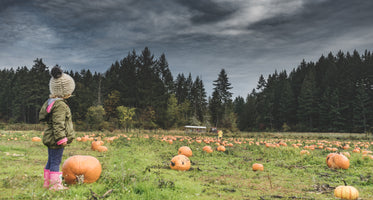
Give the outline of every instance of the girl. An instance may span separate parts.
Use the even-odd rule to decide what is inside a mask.
[[[43,105],[39,113],[39,120],[47,123],[47,127],[44,132],[43,139],[43,144],[48,147],[48,160],[44,170],[44,183],[43,187],[52,190],[58,190],[69,189],[62,185],[62,172],[59,172],[59,167],[61,162],[64,149],[65,146],[73,141],[75,134],[73,129],[72,118],[70,109],[66,103],[65,100],[70,97],[75,88],[75,82],[70,76],[62,72],[62,70],[56,65],[51,71],[51,78],[49,83],[50,97]]]

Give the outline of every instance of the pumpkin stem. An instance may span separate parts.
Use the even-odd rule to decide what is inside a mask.
[[[76,180],[78,183],[79,184],[83,184],[84,182],[84,175],[82,174],[83,175],[78,175],[76,176]]]
[[[175,163],[171,161],[171,165],[174,166],[175,166]]]
[[[347,184],[345,180],[343,179],[342,180],[344,183],[346,187],[347,185]]]

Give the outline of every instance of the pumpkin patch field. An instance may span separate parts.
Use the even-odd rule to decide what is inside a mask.
[[[43,188],[43,169],[47,161],[47,149],[42,142],[42,132],[34,131],[8,131],[0,130],[0,199],[158,199],[290,199],[357,199],[366,200],[373,199],[373,138],[363,134],[305,133],[240,133],[233,137],[225,137],[221,140],[217,140],[216,135],[189,135],[183,132],[162,131],[152,132],[146,131],[124,132],[120,131],[106,132],[77,132],[75,140],[65,148],[60,168],[64,178],[63,183],[70,189],[62,191],[54,191]]]

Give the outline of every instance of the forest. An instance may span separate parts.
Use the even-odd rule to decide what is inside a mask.
[[[321,56],[316,62],[309,62],[301,61],[298,67],[294,69],[289,73],[285,71],[276,71],[265,78],[262,74],[258,79],[258,85],[245,97],[239,96],[233,99],[230,91],[233,87],[229,81],[229,76],[223,68],[213,83],[212,96],[207,96],[201,76],[192,77],[191,73],[173,76],[164,53],[157,59],[146,46],[139,54],[134,50],[121,60],[114,62],[104,73],[92,72],[87,68],[80,71],[65,71],[75,79],[76,86],[73,96],[67,100],[72,112],[76,130],[109,130],[133,128],[150,129],[179,129],[186,125],[201,125],[231,131],[291,131],[324,132],[355,132],[359,133],[372,132],[373,122],[373,54],[367,50],[362,54],[356,51],[344,53],[340,51],[335,55],[331,53]],[[0,124],[16,123],[37,124],[39,111],[42,105],[49,95],[49,67],[44,64],[42,58],[36,58],[32,67],[5,68],[0,71]]]

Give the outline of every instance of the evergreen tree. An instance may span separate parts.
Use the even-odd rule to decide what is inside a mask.
[[[173,79],[168,63],[166,59],[165,54],[162,54],[156,63],[156,71],[158,75],[161,79],[166,89],[168,94],[172,92],[174,90],[174,86]]]
[[[12,100],[14,97],[12,91],[12,84],[14,79],[15,73],[13,69],[9,70],[5,69],[1,71],[0,72],[0,86],[1,84],[0,91],[0,120],[3,121],[8,121],[12,116],[12,108],[14,108],[14,106],[12,106]]]
[[[280,92],[278,99],[278,119],[280,123],[281,127],[285,122],[288,125],[295,125],[296,123],[296,108],[295,99],[290,83],[288,79],[283,79],[279,90]]]
[[[240,130],[244,130],[247,129],[246,119],[247,119],[245,107],[245,101],[243,97],[239,96],[238,97],[237,96],[233,102],[234,108],[234,113],[236,113],[238,117],[237,120],[237,125]]]
[[[190,102],[191,104],[193,113],[192,116],[196,116],[195,117],[199,122],[203,122],[204,120],[204,116],[207,110],[207,105],[206,94],[202,80],[197,76],[192,86],[190,94],[191,94],[191,98]]]
[[[121,77],[120,81],[122,90],[121,95],[121,101],[120,99],[121,104],[130,107],[138,107],[139,92],[137,88],[138,81],[136,72],[137,72],[139,65],[138,57],[135,50],[133,50],[132,53],[128,53],[127,57],[120,61],[120,77]]]
[[[211,117],[211,121],[213,125],[213,126],[218,127],[219,123],[219,120],[220,122],[223,115],[222,102],[220,97],[218,91],[214,90],[212,94],[212,98],[209,99],[209,109]]]
[[[32,83],[33,81],[29,75],[28,77],[29,71],[26,67],[19,67],[16,71],[13,81],[12,90],[12,92],[14,96],[11,103],[13,107],[11,117],[12,115],[12,121],[19,122],[27,123],[27,113],[28,101],[28,97],[31,96],[31,89],[32,85],[28,83]]]
[[[224,69],[223,68],[219,74],[218,79],[214,81],[213,86],[214,84],[214,91],[218,91],[217,92],[223,104],[227,104],[231,102],[232,100],[232,93],[228,90],[232,89],[231,84],[232,83],[229,83],[228,77]]]
[[[356,83],[356,95],[354,95],[353,114],[354,131],[361,132],[367,132],[370,125],[368,120],[372,113],[372,112],[369,108],[369,104],[372,104],[373,100],[369,95],[367,91],[367,87],[370,87],[363,81],[365,80],[362,80]]]
[[[177,99],[178,104],[180,104],[186,101],[187,99],[188,94],[188,90],[186,84],[186,79],[184,75],[185,74],[178,74],[177,79],[176,77],[175,90],[175,96]]]
[[[257,87],[256,89],[260,91],[262,91],[265,87],[266,89],[266,83],[267,85],[265,78],[264,79],[263,75],[260,75],[258,82]]]
[[[297,115],[300,123],[310,130],[313,130],[317,112],[317,103],[316,105],[317,100],[315,94],[316,94],[315,75],[313,67],[311,66],[309,71],[306,76],[302,84],[300,95],[298,98],[298,106],[299,104]]]
[[[27,117],[28,119],[27,123],[38,123],[39,121],[38,115],[41,107],[45,100],[48,98],[49,94],[49,87],[48,85],[50,77],[49,72],[47,66],[43,63],[42,59],[36,59],[35,61],[34,59],[34,64],[29,73],[30,78],[33,80],[32,85],[30,89],[30,95],[27,99],[28,103],[27,109],[30,116]]]
[[[211,101],[209,105],[212,118],[212,123],[216,125],[216,126],[220,125],[224,127],[224,123],[226,128],[234,128],[235,124],[232,124],[232,120],[235,121],[235,117],[233,117],[231,113],[233,113],[232,94],[229,90],[232,89],[231,85],[229,82],[228,77],[224,69],[222,69],[218,76],[218,79],[214,81],[213,86],[214,84],[214,88],[213,95]]]

